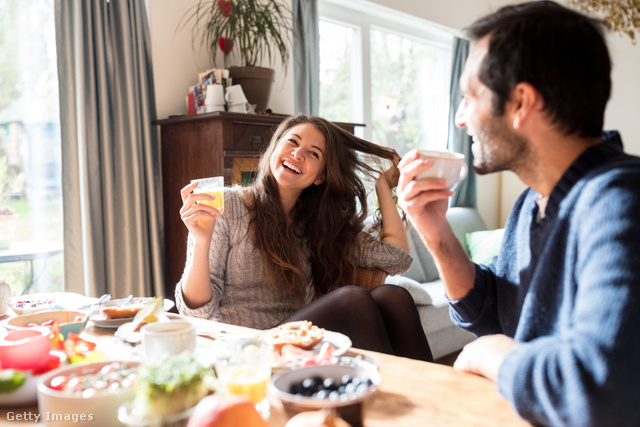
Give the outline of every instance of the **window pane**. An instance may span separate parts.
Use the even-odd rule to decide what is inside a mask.
[[[445,149],[447,144],[451,51],[422,41],[377,29],[371,29],[371,46],[372,140],[379,144],[394,147],[402,156],[411,149],[418,148]]]
[[[18,215],[14,236],[0,226],[0,274],[10,285],[14,296],[19,295],[33,281],[30,292],[62,291],[64,287],[62,244],[61,151],[53,0],[0,0],[0,111],[0,206],[10,206]],[[0,224],[10,215],[0,215]]]
[[[359,42],[359,32],[357,28],[322,20],[319,23],[320,41],[320,116],[332,121],[355,122],[361,119],[361,73],[356,48]]]

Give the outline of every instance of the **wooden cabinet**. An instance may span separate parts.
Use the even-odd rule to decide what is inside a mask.
[[[182,205],[180,190],[193,179],[224,175],[226,185],[250,181],[250,175],[257,165],[259,155],[267,146],[273,133],[284,117],[221,112],[190,116],[184,116],[155,121],[160,129],[163,209],[164,223],[164,272],[166,297],[173,299],[174,288],[183,273],[186,257],[186,244],[188,232],[180,218],[179,212]],[[355,125],[347,123],[336,123],[353,134]]]

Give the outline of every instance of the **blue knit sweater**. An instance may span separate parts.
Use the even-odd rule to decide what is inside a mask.
[[[511,402],[522,417],[535,424],[557,426],[640,426],[640,159],[623,153],[621,140],[617,132],[606,132],[604,141],[583,153],[565,173],[550,195],[544,219],[536,223],[538,207],[535,201],[538,195],[531,189],[526,190],[516,202],[507,223],[501,251],[491,266],[476,266],[475,288],[464,298],[450,304],[453,322],[477,335],[505,334],[524,344],[508,355],[500,370],[497,384],[502,395]]]

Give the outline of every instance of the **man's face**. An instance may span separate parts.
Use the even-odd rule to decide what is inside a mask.
[[[479,78],[479,71],[489,46],[489,38],[485,37],[478,42],[471,52],[460,80],[460,86],[464,97],[460,104],[456,114],[455,122],[458,127],[466,127],[468,135],[473,139],[472,150],[474,157],[474,170],[480,174],[485,174],[505,170],[514,170],[519,161],[524,160],[528,145],[528,141],[513,129],[506,115],[495,113],[493,105],[493,93],[490,88],[483,84]]]

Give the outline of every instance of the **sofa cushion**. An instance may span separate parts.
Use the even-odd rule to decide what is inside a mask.
[[[411,255],[414,259],[414,263],[410,270],[402,275],[421,283],[430,282],[439,279],[439,274],[434,261],[430,253],[423,243],[419,235],[415,229],[411,227],[408,233],[408,237]],[[465,237],[467,233],[483,230],[486,230],[486,226],[476,209],[470,208],[453,207],[448,209],[446,216],[456,237],[460,242],[463,247],[467,250]]]
[[[387,284],[392,284],[403,287],[410,293],[413,298],[416,305],[432,305],[432,300],[428,292],[426,287],[422,284],[408,277],[401,275],[396,276],[388,276],[385,282]]]
[[[467,249],[474,263],[486,265],[491,264],[493,260],[499,253],[504,233],[504,229],[495,229],[497,230],[478,231],[470,233],[467,233],[465,237]]]

